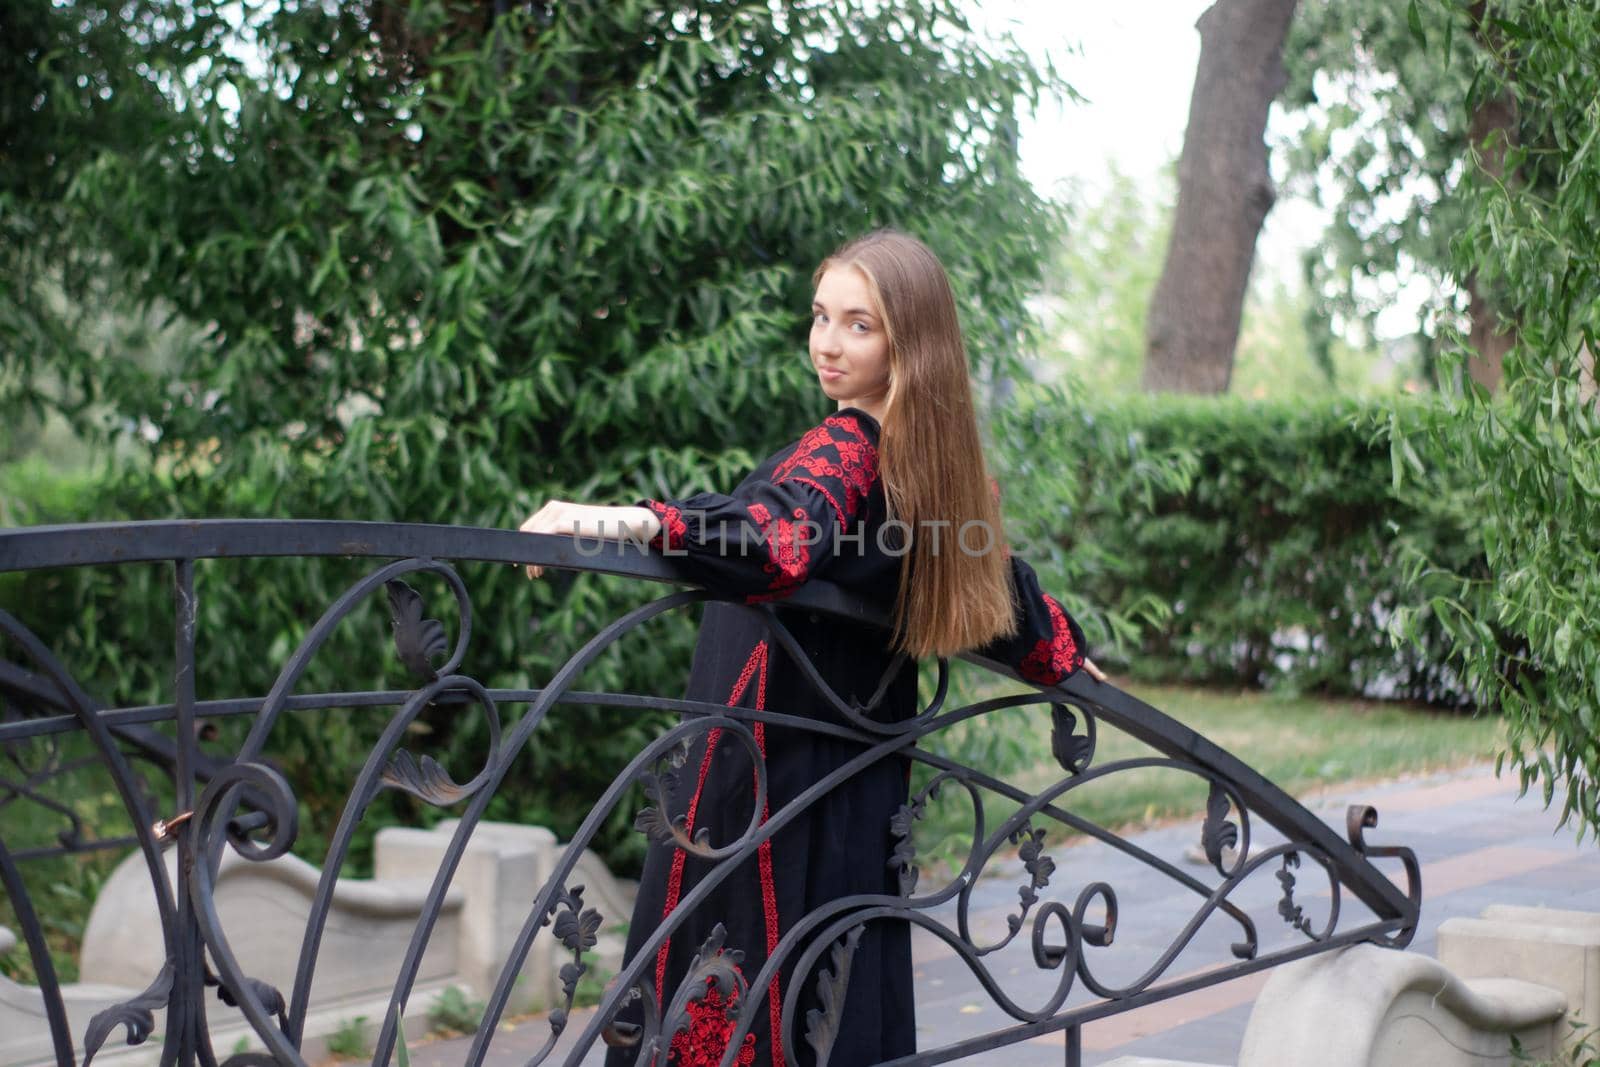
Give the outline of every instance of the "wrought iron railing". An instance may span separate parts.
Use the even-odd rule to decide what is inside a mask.
[[[949,708],[944,662],[936,695],[913,719],[889,727],[856,714],[836,695],[821,694],[851,718],[851,725],[646,694],[580,692],[571,688],[584,667],[644,621],[707,599],[701,590],[674,591],[620,617],[591,638],[540,689],[487,689],[470,675],[473,601],[451,561],[528,563],[672,582],[670,564],[629,546],[598,554],[567,539],[481,529],[341,522],[207,521],[0,529],[0,571],[169,563],[176,623],[173,703],[135,708],[102,708],[74,679],[41,636],[0,610],[0,642],[17,661],[0,665],[0,756],[43,737],[84,735],[114,783],[134,832],[126,839],[88,840],[71,806],[49,796],[42,779],[85,762],[58,761],[32,775],[0,762],[0,806],[30,804],[64,823],[56,846],[13,851],[0,836],[0,877],[42,994],[57,1065],[86,1063],[122,1028],[129,1045],[145,1041],[166,1009],[161,1063],[300,1063],[311,981],[332,896],[366,800],[391,787],[460,813],[412,934],[372,1063],[392,1062],[401,1018],[453,874],[499,783],[557,705],[567,702],[678,711],[684,718],[638,754],[598,800],[545,884],[528,887],[526,917],[465,1061],[484,1062],[523,959],[539,936],[558,940],[574,963],[537,1064],[549,1058],[570,1022],[574,986],[598,915],[568,881],[579,854],[608,815],[697,735],[716,728],[747,740],[757,721],[828,732],[860,743],[861,756],[708,854],[718,862],[624,968],[578,1036],[561,1041],[565,1063],[576,1063],[595,1047],[620,1007],[633,998],[654,1010],[646,962],[718,880],[846,777],[879,760],[918,760],[933,776],[904,809],[900,894],[848,897],[792,922],[759,975],[741,984],[739,1024],[723,1063],[730,1064],[777,968],[798,957],[781,1019],[790,1034],[801,976],[820,982],[866,922],[904,921],[944,942],[1008,1019],[1006,1025],[899,1061],[936,1064],[1053,1033],[1062,1034],[1069,1065],[1078,1062],[1084,1023],[1360,940],[1404,947],[1414,932],[1420,905],[1419,869],[1409,849],[1368,845],[1362,831],[1377,824],[1373,809],[1352,807],[1343,837],[1234,756],[1151,706],[1079,673],[1056,687]],[[341,824],[334,831],[291,989],[275,989],[245,973],[214,907],[215,876],[224,849],[256,863],[285,854],[297,839],[296,789],[262,755],[275,722],[286,708],[394,707],[380,742],[367,754]],[[71,1029],[36,902],[25,890],[20,864],[61,852],[131,845],[141,851],[157,901],[167,960],[144,992]],[[283,557],[368,557],[378,561],[310,626],[267,695],[196,699],[196,560]],[[1203,879],[1070,809],[1075,790],[1149,766],[1192,775],[1208,785],[1201,840],[1210,871]],[[1118,887],[1051,860],[1047,852],[1063,832],[1098,840],[1139,865],[1141,879],[1161,879],[1193,895],[1192,917],[1166,945],[1144,951],[1137,978],[1118,984],[1099,973],[1114,950],[1119,908]],[[297,681],[342,618],[383,590],[389,595],[398,653],[421,681],[409,692],[292,694]],[[917,744],[959,723],[1029,703],[1050,707],[1060,779],[1036,793]],[[434,762],[405,753],[406,728],[430,702],[447,699],[477,704],[489,724],[489,757],[474,778],[458,784]],[[975,819],[961,869],[931,890],[918,880],[912,835],[931,795],[940,787],[967,792]],[[979,942],[968,911],[979,875],[1018,846],[1027,883],[999,941]],[[1057,976],[1042,1004],[1021,1005],[987,959],[1003,945],[1031,940],[1033,967]],[[204,1001],[209,985],[240,1012],[268,1052],[219,1057],[211,1047]],[[681,995],[630,1035],[643,1065],[664,1054],[704,982],[684,981]],[[448,583],[459,609],[454,646],[419,610],[406,577],[428,572]],[[1230,958],[1208,969],[1173,974],[1173,963],[1208,922],[1234,929]],[[1293,941],[1266,946],[1241,888],[1267,865],[1275,865],[1274,919]],[[874,609],[841,589],[815,581],[785,603],[806,610],[882,622]],[[249,733],[232,760],[203,754],[197,723],[226,715],[248,716]],[[1150,757],[1096,762],[1100,726],[1112,725],[1156,750]],[[1327,879],[1320,923],[1295,895],[1308,860]],[[168,778],[174,811],[158,811],[146,782],[151,772]],[[985,832],[985,797],[1016,804],[1016,812]],[[1285,838],[1269,848],[1251,846],[1252,814]],[[826,1014],[810,1020],[814,1049],[831,1044]],[[1400,861],[1405,890],[1372,864],[1376,857]],[[766,609],[765,622],[778,644],[793,645],[778,615]],[[162,852],[175,847],[181,877],[169,884]],[[1341,902],[1347,892],[1369,913],[1353,924]],[[528,710],[503,730],[498,709],[519,703]],[[1015,679],[1001,664],[972,659],[979,667]],[[148,724],[172,722],[174,740]],[[1057,894],[1068,870],[1078,884]]]

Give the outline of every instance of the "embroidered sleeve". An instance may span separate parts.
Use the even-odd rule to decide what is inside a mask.
[[[859,522],[865,501],[878,477],[877,444],[858,417],[844,413],[829,417],[805,434],[794,451],[774,469],[770,479],[747,485],[733,495],[702,493],[679,500],[640,500],[637,504],[651,509],[662,523],[655,545],[676,558],[685,576],[717,593],[754,602],[782,598],[825,568],[849,543],[864,552],[864,538],[841,537]]]
[[[1040,685],[1054,685],[1082,667],[1086,645],[1081,628],[1053,597],[1043,592],[1035,572],[1026,562],[1013,554],[1010,558],[1018,626],[1015,636],[998,640],[978,650],[978,654],[1011,665],[1023,678]]]

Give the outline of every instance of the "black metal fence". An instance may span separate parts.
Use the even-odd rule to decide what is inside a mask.
[[[537,738],[552,709],[567,702],[682,712],[682,721],[638,754],[593,807],[573,843],[585,847],[602,821],[691,737],[715,728],[747,736],[757,722],[828,731],[860,743],[860,764],[909,758],[929,768],[933,778],[909,803],[902,895],[845,898],[820,915],[798,917],[742,997],[725,1067],[763,1003],[767,971],[799,958],[797,975],[813,973],[825,952],[867,922],[902,921],[933,935],[957,955],[1009,1022],[900,1062],[941,1063],[1044,1035],[1061,1033],[1068,1064],[1077,1063],[1084,1023],[1360,940],[1404,947],[1414,931],[1420,904],[1419,870],[1409,849],[1366,844],[1376,812],[1353,807],[1342,837],[1248,766],[1153,707],[1080,673],[1058,687],[949,707],[943,662],[937,694],[913,719],[890,729],[859,716],[848,726],[651,694],[579,692],[572,687],[587,664],[644,621],[707,598],[700,590],[674,591],[618,618],[591,639],[537,690],[490,689],[470,676],[473,601],[451,561],[531,563],[671,582],[667,563],[628,547],[596,556],[565,538],[533,538],[510,531],[336,522],[210,521],[0,529],[0,573],[43,568],[169,564],[176,618],[173,703],[154,707],[103,707],[74,680],[47,643],[11,614],[0,612],[0,642],[17,661],[0,663],[0,757],[41,739],[75,735],[91,740],[94,755],[36,771],[0,761],[0,807],[35,805],[37,817],[60,820],[57,845],[15,850],[0,836],[0,877],[39,984],[58,1065],[86,1064],[120,1029],[129,1045],[147,1041],[163,1008],[162,1064],[263,1063],[260,1053],[216,1054],[207,1031],[207,987],[239,1010],[277,1063],[300,1064],[311,986],[333,891],[367,801],[384,789],[400,789],[460,816],[410,939],[372,1061],[387,1064],[396,1055],[397,1027],[457,865],[513,759]],[[331,843],[290,989],[276,989],[245,974],[212,898],[222,852],[262,862],[288,852],[298,837],[296,789],[262,755],[275,721],[292,705],[298,711],[358,705],[393,709],[381,740],[367,755]],[[64,852],[132,846],[142,852],[156,898],[167,959],[144,992],[71,1029],[39,912],[51,902],[29,899],[19,865]],[[199,700],[195,692],[196,560],[270,556],[371,558],[375,564],[310,626],[269,693]],[[1208,785],[1201,840],[1208,866],[1205,879],[1070,810],[1074,790],[1148,766],[1194,776]],[[1060,835],[1092,837],[1137,863],[1142,874],[1193,895],[1192,918],[1166,945],[1139,962],[1137,978],[1118,985],[1098,973],[1116,944],[1118,887],[1089,878],[1061,890],[1066,869],[1042,858]],[[476,1065],[489,1055],[512,984],[536,937],[555,938],[572,957],[562,1006],[549,1015],[550,1038],[530,1064],[550,1058],[569,1023],[574,993],[599,916],[568,883],[582,847],[571,847],[544,885],[528,887],[527,915],[466,1059]],[[917,742],[979,716],[1030,703],[1050,707],[1061,777],[1042,792],[1023,790],[988,770],[945,757]],[[419,680],[404,692],[297,694],[295,684],[341,619],[380,592],[389,596],[397,653]],[[407,728],[430,702],[447,697],[477,705],[490,727],[489,757],[475,776],[459,784],[435,762],[406,753]],[[960,870],[935,889],[916,894],[914,824],[932,789],[965,789],[975,822]],[[133,831],[127,838],[91,839],[71,806],[49,795],[44,778],[93,762],[110,775]],[[647,962],[695,904],[687,897],[616,979],[578,1036],[561,1041],[565,1063],[577,1063],[597,1045],[621,1006],[637,997],[653,1005]],[[979,876],[1021,843],[1028,878],[1002,941],[978,943],[968,922],[971,891]],[[1020,1005],[987,957],[1016,939],[1054,982],[1038,1007]],[[737,866],[832,787],[826,779],[713,853],[720,865]],[[642,1064],[665,1058],[694,998],[685,994],[630,1035]],[[1277,883],[1273,921],[1293,939],[1266,944],[1238,889],[1269,864]],[[424,618],[406,577],[433,574],[449,585],[458,607],[453,648],[439,623]],[[1208,922],[1232,929],[1231,956],[1208,969],[1173,974],[1173,963]],[[201,752],[198,725],[205,717],[247,716],[249,733],[231,760]],[[819,581],[786,602],[813,611],[879,621],[873,609]],[[1114,726],[1156,750],[1152,757],[1096,762],[1096,739],[1102,725]],[[1016,811],[985,832],[983,798],[1002,798]],[[1251,847],[1252,816],[1283,835],[1281,844]],[[1297,873],[1316,869],[1318,894],[1296,899]],[[1405,891],[1371,863],[1377,857],[1399,860]],[[150,781],[158,777],[174,808],[156,811]],[[179,878],[170,884],[162,852],[177,849]],[[768,609],[764,618],[775,641],[785,643],[782,621]],[[527,709],[503,730],[499,709],[518,704]],[[1360,921],[1348,921],[1345,893],[1362,906]],[[998,664],[973,660],[980,668],[1015,677]]]

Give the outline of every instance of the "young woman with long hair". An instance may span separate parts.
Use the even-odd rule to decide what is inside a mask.
[[[1082,631],[1004,543],[997,493],[986,470],[954,297],[943,266],[926,244],[902,232],[881,229],[850,241],[820,263],[815,273],[809,353],[822,390],[838,410],[768,458],[731,492],[612,508],[553,500],[523,523],[523,531],[648,540],[668,551],[683,576],[726,599],[707,603],[685,698],[753,709],[770,710],[849,726],[774,638],[764,618],[771,609],[836,695],[884,722],[902,721],[917,712],[917,659],[976,651],[1048,686],[1086,665]],[[792,922],[828,902],[857,894],[898,894],[890,820],[907,801],[908,761],[881,761],[841,783],[758,847],[757,854],[723,881],[658,949],[640,992],[665,1010],[716,925],[725,930],[722,947],[747,981],[755,977]],[[915,1051],[909,928],[904,922],[869,922],[856,944],[829,1064],[854,1067]],[[681,767],[665,815],[715,847],[737,838],[755,817],[754,765],[748,745],[713,728],[702,735]],[[860,740],[757,722],[752,729],[768,782],[763,820],[863,751]],[[671,843],[651,842],[628,938],[628,960],[715,864]],[[785,1044],[806,1049],[799,1027],[817,994],[803,987],[793,1019],[779,1018],[797,954],[790,955],[765,989],[744,992],[767,1001],[735,1056],[736,1064],[785,1067]],[[709,984],[656,1064],[715,1065],[723,1057],[740,1003]],[[782,599],[812,577],[823,577],[892,610],[892,631],[784,607]],[[616,1048],[607,1067],[632,1065],[638,1049]]]

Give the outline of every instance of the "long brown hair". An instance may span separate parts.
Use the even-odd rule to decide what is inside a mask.
[[[912,533],[909,551],[902,557],[900,586],[894,610],[895,649],[917,657],[954,655],[1016,632],[1011,582],[999,507],[987,470],[972,397],[968,364],[952,289],[942,263],[925,243],[903,232],[884,228],[851,240],[822,261],[813,276],[813,287],[830,267],[853,266],[862,271],[886,327],[890,352],[890,386],[879,445],[879,469],[891,518],[908,524]]]

